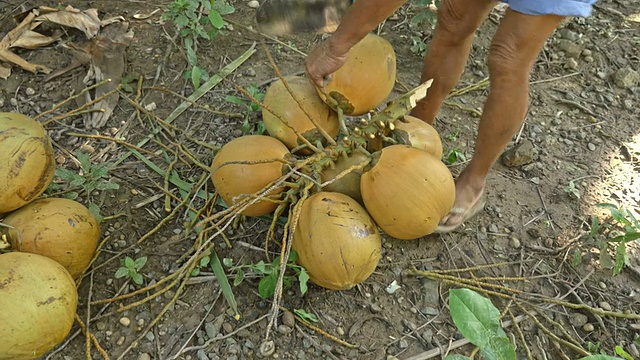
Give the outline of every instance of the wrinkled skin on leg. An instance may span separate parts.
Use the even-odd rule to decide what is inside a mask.
[[[481,197],[486,181],[487,174],[522,123],[528,106],[529,77],[533,64],[546,40],[561,22],[564,17],[553,15],[532,16],[508,9],[495,34],[489,51],[488,60],[491,87],[480,121],[474,154],[470,162],[456,179],[456,197],[454,208],[464,209],[471,208]],[[459,80],[467,60],[474,33],[496,2],[477,0],[444,0],[438,14],[438,22],[430,48],[424,60],[423,81],[433,78],[434,82],[425,99],[413,110],[412,115],[432,124],[446,96]],[[458,225],[464,220],[464,214],[450,214],[442,220],[441,225]]]

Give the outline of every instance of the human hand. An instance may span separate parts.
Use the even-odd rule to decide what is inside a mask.
[[[308,78],[319,88],[322,89],[330,79],[330,75],[343,66],[347,59],[348,53],[340,54],[336,54],[331,45],[329,40],[325,40],[316,46],[310,53],[305,60],[306,73]]]

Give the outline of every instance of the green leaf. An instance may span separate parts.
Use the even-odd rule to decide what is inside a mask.
[[[210,255],[211,261],[210,266],[219,283],[225,299],[230,307],[234,311],[236,319],[239,319],[238,308],[236,300],[233,293],[232,289],[220,260],[216,252],[212,251]]]
[[[147,257],[145,256],[146,257],[141,257],[136,259],[134,263],[135,267],[136,270],[140,270],[146,263],[147,261]]]
[[[634,360],[632,356],[624,350],[621,346],[617,345],[616,344],[615,349],[616,354],[621,356],[626,360]]]
[[[216,11],[214,10],[209,13],[208,17],[211,24],[217,29],[221,29],[224,25],[224,21],[220,14]]]
[[[463,289],[450,289],[450,300],[449,298],[451,316],[454,322],[462,334],[472,343],[480,348],[484,348],[488,346],[491,338],[506,336],[499,323],[499,310],[492,304],[490,300],[471,290],[462,288]]]
[[[233,259],[231,258],[223,258],[222,262],[224,266],[228,267],[232,267],[233,265]]]
[[[626,243],[640,239],[640,232],[631,232],[624,235],[618,236],[608,240],[608,241],[613,242],[622,243]]]
[[[235,12],[235,8],[231,5],[225,0],[216,0],[213,4],[213,10],[217,11],[220,15],[227,15]]]
[[[269,298],[274,295],[278,276],[272,273],[262,278],[259,284],[258,289],[259,293],[262,298]]]
[[[452,354],[445,357],[444,360],[470,360],[472,359],[463,355],[457,354]]]
[[[72,191],[65,194],[64,195],[65,198],[73,200],[77,199],[79,197],[79,193],[74,191]]]
[[[115,274],[116,279],[117,278],[121,278],[127,276],[128,274],[129,269],[125,267],[119,267]]]
[[[133,274],[132,275],[132,279],[136,284],[141,285],[143,284],[143,278],[141,274],[137,273]]]
[[[263,263],[265,262],[261,260],[257,263],[252,265],[251,267],[257,271],[264,275],[271,273],[271,269],[267,270],[267,264]]]
[[[579,360],[620,360],[620,358],[607,355],[603,355],[599,354],[600,355],[592,355],[578,359]]]
[[[135,268],[135,264],[134,260],[130,257],[126,256],[124,260],[124,266],[129,269],[133,269]]]
[[[200,260],[199,265],[200,267],[204,267],[208,265],[210,262],[210,258],[209,256],[205,256]]]
[[[103,220],[104,219],[100,212],[100,208],[95,204],[96,203],[90,202],[87,207],[88,209],[100,224]]]
[[[96,190],[115,190],[119,189],[119,184],[106,181],[99,181],[101,182],[97,182],[96,187],[95,185]]]
[[[294,313],[304,320],[308,322],[318,322],[319,320],[315,314],[307,312],[303,309],[294,309]]]
[[[236,96],[234,96],[229,95],[225,97],[225,100],[234,104],[242,106],[246,106],[246,102],[241,98]]]
[[[234,286],[238,286],[239,285],[243,282],[244,278],[244,272],[242,269],[238,269],[233,284]]]
[[[198,89],[200,86],[201,72],[199,67],[194,65],[191,71],[191,79],[194,89]]]
[[[308,274],[304,268],[301,268],[299,273],[298,278],[301,294],[303,295],[307,292],[308,288],[308,282],[310,278]]]
[[[627,262],[626,252],[626,248],[625,243],[619,243],[616,248],[615,259],[613,271],[614,276],[615,275],[619,275],[622,270],[622,269]]]
[[[191,275],[192,276],[194,277],[200,274],[201,269],[200,267],[196,267],[192,270]]]
[[[515,349],[506,336],[500,336],[498,337],[492,337],[489,341],[488,347],[479,349],[481,353],[486,360],[513,360],[517,359]]]

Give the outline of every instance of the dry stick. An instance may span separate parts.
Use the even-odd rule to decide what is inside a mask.
[[[483,282],[475,279],[469,279],[453,276],[440,274],[436,274],[429,271],[424,271],[412,270],[408,272],[408,276],[409,275],[426,277],[435,280],[446,281],[450,283],[456,283],[463,286],[472,285],[479,289],[484,287],[491,288],[518,295],[519,294],[523,294],[523,291],[506,287],[502,285]],[[500,278],[501,281],[526,281],[526,278]],[[501,294],[505,296],[505,294]]]
[[[54,112],[67,103],[81,96],[87,92],[96,88],[112,81],[111,79],[105,79],[105,80],[85,88],[77,94],[70,97],[56,104],[50,109],[43,112],[33,117],[35,121],[36,120],[43,116],[47,115]],[[43,123],[43,127],[44,125],[47,123]]]
[[[307,54],[290,45],[279,40],[278,39],[263,33],[255,30],[252,28],[245,25],[229,19],[225,18],[225,22],[226,21],[237,26],[244,28],[244,29],[254,33],[262,36],[277,43],[290,49],[295,52],[304,57],[307,57]]]
[[[349,343],[334,336],[306,321],[299,316],[292,312],[288,309],[284,307],[280,306],[283,311],[289,311],[293,314],[295,319],[300,323],[301,323],[310,329],[318,333],[339,344],[349,348],[358,348],[359,346]]]
[[[110,96],[119,92],[119,87],[121,86],[120,84],[117,88],[110,91],[95,99],[84,104],[80,107],[76,109],[72,110],[67,113],[54,117],[42,123],[43,126],[45,126],[52,122],[58,121],[66,118],[88,112],[103,112],[105,109],[98,109],[90,110],[92,109],[86,110],[91,106],[101,101]]]
[[[105,350],[101,347],[97,339],[89,330],[85,325],[77,314],[76,313],[75,318],[75,319],[78,323],[82,331],[86,333],[91,339],[98,352],[101,354],[104,359],[109,360],[109,357]]]
[[[367,159],[361,163],[359,164],[353,165],[348,168],[337,175],[332,179],[320,184],[320,187],[323,188],[331,184],[349,174],[353,172],[354,171],[360,170],[367,166],[372,160],[369,156]]]
[[[164,186],[163,190],[166,192],[164,204],[164,209],[167,213],[171,212],[171,200],[169,186],[169,179],[174,167],[178,161],[179,158],[177,150],[174,153],[174,159],[170,162],[166,171],[165,170],[164,182]]]
[[[526,340],[521,328],[519,324],[520,323],[516,321],[516,316],[512,313],[511,309],[508,309],[507,311],[510,317],[516,331],[517,332],[520,339],[521,344],[525,350],[527,357],[528,360],[533,360],[533,357],[530,349],[526,342]]]
[[[270,333],[272,327],[276,325],[278,312],[283,289],[284,277],[286,270],[287,260],[290,254],[293,237],[300,216],[302,205],[305,200],[308,197],[310,189],[315,185],[313,183],[309,183],[304,189],[301,197],[294,207],[291,214],[292,220],[289,228],[289,232],[285,238],[283,235],[283,243],[281,248],[281,252],[279,274],[274,293],[271,311],[271,318],[267,325],[265,339],[268,340]]]
[[[529,311],[523,306],[520,303],[515,305],[528,316],[537,326],[541,330],[549,337],[565,346],[570,348],[574,351],[584,356],[592,355],[582,348],[570,342],[560,338],[548,329],[538,320],[535,315]]]
[[[90,276],[89,290],[88,290],[86,310],[87,311],[86,320],[87,331],[89,326],[91,319],[91,299],[93,288],[94,281],[93,272]],[[86,350],[87,360],[91,360],[91,343],[90,332],[86,331]]]
[[[156,155],[155,153],[149,150],[142,148],[136,146],[130,143],[112,137],[100,135],[86,134],[77,133],[73,132],[68,132],[70,133],[65,133],[69,136],[72,136],[84,138],[89,138],[94,139],[111,141],[120,145],[126,146],[151,155]]]
[[[182,100],[182,101],[190,103],[192,106],[196,107],[213,114],[225,116],[231,118],[242,118],[245,116],[241,113],[231,113],[214,110],[209,107],[205,105],[201,105],[178,93],[177,93],[170,89],[158,86],[150,86],[143,89],[148,90],[153,90],[167,93],[176,97]]]
[[[337,145],[336,141],[327,133],[307,111],[301,102],[291,89],[288,84],[278,67],[275,63],[272,56],[265,43],[263,41],[262,44],[263,48],[267,56],[269,62],[277,76],[282,82],[284,86],[287,90],[298,106],[300,108],[322,136],[326,139],[329,144],[334,146]]]

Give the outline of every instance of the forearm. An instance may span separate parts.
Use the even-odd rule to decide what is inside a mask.
[[[347,53],[353,45],[357,43],[380,24],[384,20],[390,16],[406,2],[406,0],[357,0],[343,18],[339,27],[330,38],[330,45],[333,53],[339,56]]]

